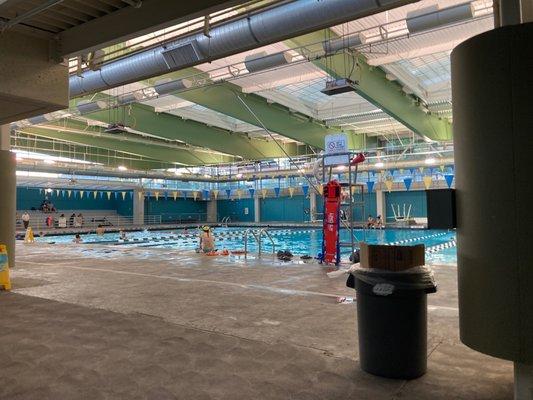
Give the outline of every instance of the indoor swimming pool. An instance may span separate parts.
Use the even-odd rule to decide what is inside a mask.
[[[363,241],[373,244],[390,244],[407,245],[424,244],[426,248],[426,258],[429,263],[438,264],[456,264],[455,231],[435,230],[386,229],[382,230],[361,230],[355,230],[356,241]],[[134,247],[157,248],[164,248],[178,250],[194,250],[198,245],[198,229],[175,229],[173,230],[143,231],[127,232],[127,240],[119,240],[119,233],[106,233],[101,236],[94,234],[82,235],[83,243],[118,246],[126,248]],[[280,250],[288,250],[296,256],[309,255],[314,257],[320,252],[322,240],[322,229],[304,228],[295,228],[281,229],[269,228],[268,232],[273,242],[263,234],[262,243],[262,253],[271,253]],[[261,227],[251,228],[237,227],[225,228],[221,227],[213,229],[217,249],[233,251],[244,250],[244,237],[248,229],[248,252],[257,254],[258,244],[251,231],[257,234]],[[46,236],[41,238],[36,241],[60,244],[73,242],[74,235],[64,235],[60,236]],[[349,232],[343,229],[341,233],[341,242],[349,242]],[[350,248],[344,248],[343,253],[348,257]]]

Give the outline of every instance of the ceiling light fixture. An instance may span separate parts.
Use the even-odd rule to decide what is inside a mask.
[[[128,168],[122,165],[120,165],[119,167],[118,165],[118,170],[123,171],[127,171],[128,169]]]
[[[425,164],[430,165],[435,163],[436,161],[436,159],[434,158],[428,158],[424,160]]]
[[[384,167],[384,163],[382,162],[377,162],[375,165],[376,168],[380,168]]]

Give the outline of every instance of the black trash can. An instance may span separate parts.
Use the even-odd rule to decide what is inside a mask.
[[[357,297],[358,330],[360,363],[362,369],[372,374],[388,378],[401,379],[414,379],[423,375],[427,369],[427,294],[436,292],[436,286],[431,272],[428,268],[422,267],[410,271],[398,272],[361,268],[353,272]]]

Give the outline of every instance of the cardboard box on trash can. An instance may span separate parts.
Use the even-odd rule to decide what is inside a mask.
[[[425,248],[424,244],[412,246],[371,245],[364,243],[360,243],[360,264],[362,268],[375,268],[393,271],[400,271],[423,265],[425,264]]]

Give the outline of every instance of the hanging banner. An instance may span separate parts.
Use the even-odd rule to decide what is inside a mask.
[[[117,192],[112,193],[114,194],[114,199],[117,200],[119,195],[119,193]]]
[[[80,192],[80,198],[83,198],[84,196],[84,192],[82,189]]]
[[[409,170],[412,176],[413,175],[414,175],[416,170],[414,169],[416,168],[410,168]]]
[[[122,196],[122,200],[124,201],[126,197],[126,193],[127,194],[124,190],[122,193],[121,191]]]
[[[138,199],[139,201],[142,200],[142,199],[144,195],[143,191],[139,191],[138,194]]]
[[[176,201],[178,196],[178,192],[176,191],[174,191],[172,192],[173,200]]]
[[[394,174],[396,171],[396,169],[391,169],[390,172],[391,176],[394,176]]]
[[[393,181],[389,179],[386,179],[384,182],[386,187],[389,193],[390,192],[391,192],[393,185]]]
[[[66,191],[65,190],[61,190],[61,196],[64,197],[65,197]]]
[[[367,188],[369,193],[372,193],[374,186],[374,181],[367,181]]]
[[[443,172],[445,171],[445,166],[444,165],[440,165],[439,168],[440,171]]]
[[[266,189],[262,189],[261,192],[262,198],[265,199],[268,192],[268,190]]]
[[[43,189],[39,189],[39,193],[42,194],[43,193]]]
[[[194,201],[196,201],[199,193],[197,192],[199,191],[193,191],[193,197]]]
[[[213,196],[215,200],[217,200],[219,192],[219,190],[218,189],[214,189],[213,191],[212,189]]]
[[[231,196],[231,189],[227,189],[225,190],[228,200]]]
[[[446,174],[448,175],[444,175],[444,177],[446,181],[448,188],[451,188],[454,178],[454,175],[452,174]]]
[[[69,197],[70,199],[72,192],[71,190],[67,190],[68,199]]]
[[[210,198],[210,194],[209,190],[203,190],[203,196],[205,200],[209,200]]]
[[[107,199],[110,200],[111,198],[111,194],[113,194],[109,191],[106,192],[107,196]]]
[[[56,196],[59,197],[60,191],[59,189],[56,189]]]
[[[154,191],[154,195],[157,202],[159,200],[160,192],[156,191],[155,193]]]
[[[102,198],[103,200],[104,192],[99,192],[99,196],[101,200]]]
[[[255,193],[255,189],[253,188],[249,188],[250,197],[253,198]]]
[[[423,182],[426,190],[427,190],[431,187],[432,183],[432,176],[430,175],[428,175],[423,177]]]
[[[424,167],[419,167],[419,170],[421,174],[423,174],[425,169]]]
[[[274,190],[275,196],[277,197],[281,196],[280,195],[281,188],[279,187],[275,187]]]
[[[237,189],[236,192],[238,198],[241,199],[242,195],[242,191],[241,189]]]
[[[309,192],[309,186],[307,185],[303,185],[302,187],[302,191],[305,197],[307,197]]]
[[[97,197],[98,192],[97,191],[93,191],[93,198],[96,199]]]
[[[410,190],[412,183],[413,179],[409,177],[408,178],[404,178],[404,184],[406,188],[406,190]]]
[[[133,199],[133,191],[129,191],[129,195],[130,199]]]
[[[401,174],[405,174],[403,173],[405,172],[403,168],[401,169],[399,169],[399,173]]]
[[[168,199],[168,192],[166,191],[163,193],[165,201],[169,200]]]
[[[187,192],[185,191],[183,191],[182,194],[183,199],[186,200],[187,198]]]
[[[289,187],[288,189],[290,197],[292,198],[294,193],[295,189],[294,187]]]

